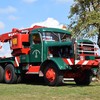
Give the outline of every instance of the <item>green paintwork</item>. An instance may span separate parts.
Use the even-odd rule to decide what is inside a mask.
[[[50,60],[57,64],[58,68],[61,70],[68,70],[72,68],[66,64],[63,60],[62,58],[51,58],[48,60]]]
[[[11,57],[7,58],[0,58],[0,64],[9,62],[10,63],[14,64],[15,58],[16,57]]]
[[[72,42],[71,41],[63,42],[55,42],[55,43],[51,41],[52,42],[46,42],[46,41],[43,43],[44,47],[43,52],[44,50],[43,54],[44,52],[43,56],[43,60],[44,62],[47,58],[48,54],[48,49],[51,45],[52,47],[55,46],[60,46],[58,47],[63,46],[68,46],[72,45]],[[72,54],[72,56],[73,56],[73,55]]]
[[[83,39],[79,40],[76,41],[79,43],[83,43],[84,42],[89,43],[93,43],[91,40]]]
[[[0,58],[0,63],[2,66],[3,67],[7,66],[6,65],[6,64],[10,64],[9,63],[13,65],[14,65],[15,59],[15,57],[11,57],[7,58]],[[21,71],[19,66],[14,69],[16,74],[21,74]]]
[[[15,68],[15,73],[17,74],[21,74],[21,69],[17,68]]]
[[[36,29],[32,31],[31,30],[31,34],[39,32],[48,32],[46,31],[50,32],[48,31],[53,32],[65,33],[69,35],[70,35],[72,34],[68,31],[56,28],[40,28]]]
[[[71,35],[71,33],[65,30],[54,28],[38,28],[40,29],[36,29],[32,31],[31,30],[30,37],[30,46],[31,50],[29,56],[30,63],[39,62],[43,63],[47,58],[48,54],[48,47],[53,46],[61,46],[68,45],[66,46],[72,45],[72,42],[68,40],[69,41],[64,42],[58,41],[53,42],[55,41],[43,41],[42,38],[41,33],[46,32],[54,32],[63,33],[69,35]],[[36,34],[40,34],[41,39],[41,43],[39,44],[33,44],[33,35]]]
[[[29,63],[30,62],[29,59],[29,55],[21,55],[20,58],[20,62],[23,63]]]
[[[41,44],[35,44],[37,45],[33,45],[31,48],[30,55],[29,60],[30,58],[30,62],[34,62],[32,63],[37,62],[41,62]]]
[[[40,36],[42,39],[41,34],[40,35],[39,32],[35,30],[36,31],[32,31],[32,33],[30,35],[30,48],[31,48],[29,56],[30,63],[41,62],[42,62],[42,54],[43,56],[42,49],[42,41],[41,39],[41,43],[35,44],[33,42],[33,36],[34,34],[39,34]]]
[[[95,44],[90,40],[86,39],[80,39],[82,40],[77,40],[77,42],[78,44],[83,43]],[[95,60],[95,56],[86,56],[85,59],[88,60]]]
[[[95,57],[93,56],[86,56],[86,60],[95,60]]]
[[[65,45],[69,46],[73,44],[72,43],[71,41],[61,42],[54,42],[50,41],[52,42],[45,42],[47,41],[44,42],[45,46],[67,46]]]

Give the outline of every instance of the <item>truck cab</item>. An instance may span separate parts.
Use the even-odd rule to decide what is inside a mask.
[[[63,30],[51,28],[41,28],[39,29],[33,30],[30,35],[30,49],[31,47],[30,54],[30,62],[39,62],[43,63],[46,60],[52,58],[65,58],[69,56],[71,57],[73,55],[72,52],[72,47],[71,36],[70,32],[65,31]]]

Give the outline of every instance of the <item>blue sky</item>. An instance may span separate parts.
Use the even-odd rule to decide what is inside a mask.
[[[0,34],[2,33],[11,31],[12,28],[24,28],[29,27],[33,24],[36,23],[45,22],[48,18],[52,18],[52,21],[55,20],[59,23],[57,24],[69,24],[70,21],[69,20],[67,17],[68,17],[70,11],[70,7],[73,3],[73,0],[3,0],[0,4]]]
[[[64,24],[66,24],[66,25],[70,23],[70,19],[69,21],[68,16],[70,11],[70,7],[73,3],[73,0],[2,0],[0,3],[0,34],[7,32],[9,32],[13,29],[11,28],[23,28],[30,27],[35,24],[45,25],[49,27],[60,27]],[[4,44],[2,49],[0,49],[0,56],[10,56],[10,52],[9,45],[6,45]]]

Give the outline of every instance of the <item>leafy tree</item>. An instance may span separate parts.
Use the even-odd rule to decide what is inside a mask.
[[[69,25],[69,29],[72,29],[73,36],[75,37],[80,36],[89,37],[93,36],[97,34],[98,36],[98,44],[100,48],[100,0],[74,0],[74,4],[71,6],[69,18],[71,19],[71,24]]]

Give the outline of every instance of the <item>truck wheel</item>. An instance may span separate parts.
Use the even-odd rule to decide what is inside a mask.
[[[4,68],[3,70],[2,66],[0,66],[0,82],[1,84],[4,80]]]
[[[60,71],[55,64],[52,63],[47,66],[46,67],[44,70],[44,81],[45,81],[47,85],[52,86],[56,86],[61,85],[63,80],[63,76]]]
[[[90,84],[92,80],[92,71],[90,70],[86,70],[82,72],[80,77],[74,78],[75,81],[77,85],[85,85],[86,86]]]
[[[12,84],[17,82],[17,75],[15,74],[14,67],[12,64],[8,64],[5,69],[4,78],[6,83],[8,84]]]

